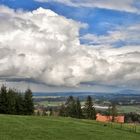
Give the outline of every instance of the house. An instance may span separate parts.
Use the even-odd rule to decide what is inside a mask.
[[[112,120],[112,116],[108,116],[102,115],[98,113],[96,116],[96,121],[103,122],[111,122]],[[114,122],[120,123],[124,123],[124,116],[116,116]]]

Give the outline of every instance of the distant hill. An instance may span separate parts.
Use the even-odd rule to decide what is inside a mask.
[[[118,103],[131,104],[132,100],[133,102],[133,104],[140,104],[140,92],[136,90],[123,90],[121,91],[112,93],[98,92],[60,92],[46,93],[36,92],[38,93],[33,93],[33,96],[36,97],[35,101],[38,101],[37,97],[38,98],[41,98],[38,100],[42,101],[42,100],[46,100],[47,99],[42,99],[41,96],[43,97],[47,96],[51,98],[54,97],[56,97],[53,101],[55,100],[56,101],[65,101],[67,97],[73,95],[71,96],[78,97],[79,97],[80,100],[85,100],[88,95],[89,95],[95,99],[114,102]],[[52,100],[48,98],[48,101],[52,101]]]
[[[73,91],[69,92],[34,92],[33,95],[36,96],[66,96],[66,97],[71,95],[76,97],[79,96],[89,96],[87,95],[96,96],[106,96],[115,95],[126,94],[130,95],[128,94],[139,95],[140,95],[140,91],[136,90],[122,90],[118,92],[110,92],[112,93],[104,92],[85,92],[87,91],[83,92],[85,91],[81,92],[71,92]]]

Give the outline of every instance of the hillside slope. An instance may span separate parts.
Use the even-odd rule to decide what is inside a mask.
[[[93,121],[87,121],[68,118],[41,117],[29,116],[16,116],[4,115],[0,115],[0,140],[137,140],[140,138],[140,134],[136,134],[134,133],[122,130],[113,129],[102,124],[97,123]]]

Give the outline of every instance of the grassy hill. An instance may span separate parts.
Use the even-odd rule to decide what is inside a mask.
[[[18,116],[4,115],[0,115],[0,140],[137,140],[140,138],[140,134],[118,129],[112,128],[96,122],[94,121],[80,120],[68,118],[50,117],[45,117],[25,116]]]

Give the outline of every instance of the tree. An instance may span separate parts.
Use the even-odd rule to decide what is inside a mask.
[[[16,114],[16,98],[17,94],[14,90],[10,89],[9,89],[7,93],[7,114]]]
[[[0,89],[0,113],[5,114],[15,114],[20,115],[25,114],[29,115],[33,114],[34,108],[33,100],[32,98],[32,94],[31,90],[28,89],[25,93],[25,94],[19,92],[14,89],[9,89],[7,90],[6,86],[3,85]]]
[[[112,103],[112,107],[111,111],[112,117],[112,122],[116,121],[115,120],[115,116],[117,116],[117,111],[116,104],[114,103]]]
[[[53,114],[53,109],[51,107],[49,110],[50,114],[48,115],[52,116]]]
[[[108,116],[109,121],[112,121],[111,114],[112,116],[112,106],[110,104],[108,107],[107,113],[106,111],[106,115]]]
[[[25,99],[24,97],[25,103],[25,114],[27,115],[29,115],[33,114],[34,110],[34,106],[32,96],[32,91],[29,89],[28,88],[25,92]]]
[[[69,96],[66,102],[66,116],[75,117],[76,116],[76,112],[75,99],[74,100],[73,96]]]
[[[133,123],[131,122],[135,123],[133,122],[137,123],[135,122],[140,123],[140,114],[134,113],[135,112],[131,112],[129,113],[124,114],[125,116],[125,122],[128,123]]]
[[[6,86],[2,85],[1,89],[0,90],[0,113],[5,114],[7,114],[7,91]]]
[[[20,93],[18,93],[16,97],[16,105],[15,106],[16,110],[16,114],[19,115],[25,115],[26,114],[25,111],[25,104],[24,95],[23,95]]]
[[[83,116],[82,112],[81,105],[79,98],[77,98],[76,101],[76,118],[82,118]]]
[[[93,106],[93,102],[91,97],[89,96],[88,96],[86,101],[85,104],[84,113],[85,111],[85,118],[90,119],[96,119],[96,115],[95,108]]]
[[[60,107],[59,111],[59,115],[65,117],[66,115],[66,108],[64,104],[63,103]]]

